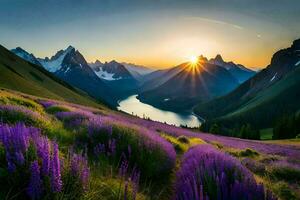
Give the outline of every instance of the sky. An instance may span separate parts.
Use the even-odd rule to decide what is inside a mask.
[[[187,60],[191,57],[202,54],[209,58],[213,57],[217,54],[221,54],[224,60],[236,62],[255,69],[266,67],[270,62],[273,53],[282,48],[289,47],[293,40],[300,38],[300,0],[176,0],[46,0],[0,0],[0,44],[10,49],[19,46],[38,57],[52,56],[57,51],[71,45],[80,51],[89,62],[98,59],[103,62],[113,60],[128,62],[159,68],[163,68],[175,66]]]

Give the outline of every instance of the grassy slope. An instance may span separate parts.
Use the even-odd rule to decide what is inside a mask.
[[[12,53],[0,45],[0,87],[15,90],[33,95],[67,101],[75,103],[97,107],[104,107],[97,102],[86,94],[81,91],[77,90],[64,82],[56,78],[50,73],[38,66],[29,63],[23,60]]]

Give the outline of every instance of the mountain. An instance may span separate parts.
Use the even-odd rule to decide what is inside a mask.
[[[95,98],[105,102],[110,105],[113,106],[117,105],[117,99],[118,99],[111,89],[95,74],[93,70],[88,64],[85,59],[80,52],[73,47],[69,45],[66,49],[58,51],[56,54],[49,59],[48,57],[44,58],[37,58],[38,62],[48,71],[52,73],[57,77],[66,82],[74,87],[78,88],[86,92],[91,96]],[[30,62],[32,60],[27,60]]]
[[[159,70],[153,72],[148,74],[143,77],[143,83],[141,87],[139,89],[140,92],[144,92],[150,90],[151,90],[163,84],[171,78],[180,72],[184,68],[185,64],[182,64],[175,67],[167,69]]]
[[[227,70],[220,66],[209,63],[205,57],[199,57],[198,64],[184,63],[165,72],[162,76],[173,74],[165,83],[151,90],[148,90],[139,94],[138,98],[142,101],[156,106],[165,109],[169,110],[182,111],[191,109],[196,103],[200,101],[204,102],[210,100],[215,97],[225,94],[239,85],[238,81]]]
[[[99,63],[99,65],[98,66],[94,66],[94,68],[93,68],[98,77],[105,80],[110,81],[112,81],[124,79],[132,79],[134,78],[131,74],[125,67],[125,66],[120,63],[119,63],[114,60],[113,61],[104,63],[105,64]]]
[[[115,65],[115,69],[108,69],[104,71],[109,71],[114,74],[115,74],[114,70],[118,70],[117,74],[114,76],[116,76],[122,71],[126,73],[129,72],[131,76],[140,82],[143,79],[144,75],[148,74],[154,71],[153,69],[148,68],[144,66],[132,64],[133,63],[128,63],[124,62],[120,63],[116,61],[112,61],[108,63],[103,63],[98,60],[97,60],[93,63],[89,63],[90,67],[91,67],[97,72],[99,72],[100,78],[103,74],[104,77],[101,78],[109,77],[112,75],[106,74],[106,72],[102,73],[101,67],[105,64],[109,68],[113,68],[110,66]],[[117,69],[119,67],[122,69]]]
[[[98,76],[88,64],[82,54],[77,50],[70,46],[64,50],[58,51],[56,55],[52,57],[49,61],[41,62],[46,69],[48,65],[51,70],[55,69],[54,74],[58,77],[72,85],[85,91],[95,98],[103,100],[110,105],[115,106],[117,103],[117,97],[113,90],[102,80]],[[53,65],[46,64],[46,65],[43,63],[52,63]]]
[[[20,54],[15,55],[16,52],[23,52],[22,56],[23,55],[32,55],[27,53],[26,54],[19,48],[17,48],[11,52],[4,47],[0,45],[0,87],[27,93],[33,95],[60,100],[64,100],[85,105],[101,107],[100,102],[92,98],[82,91],[78,89],[73,87],[67,83],[61,80],[49,72],[39,65],[34,64],[30,63],[35,60],[30,59],[30,62],[22,58],[20,58]],[[23,56],[26,58],[30,58],[29,56]]]
[[[221,56],[222,55],[217,55],[216,57],[209,60],[205,57],[202,55],[198,58],[204,62],[208,62],[208,63],[222,67],[231,73],[232,76],[237,79],[238,82],[241,83],[253,76],[256,72],[253,71],[247,68],[242,65],[233,63],[234,62],[225,62]],[[183,66],[179,65],[178,66],[171,68],[162,70],[158,70],[144,76],[143,78],[143,82],[144,82],[140,89],[140,92],[144,92],[148,90],[151,90],[163,84],[175,75],[182,71],[182,67]]]
[[[143,66],[130,63],[123,62],[121,63],[134,77],[136,73],[137,74],[142,76],[150,73],[154,71],[152,68],[147,67]]]
[[[139,85],[139,80],[133,75],[130,72],[123,64],[116,62],[118,61],[112,60],[114,61],[102,63],[98,62],[98,65],[93,64],[93,69],[95,74],[107,85],[111,88],[112,88],[118,99],[121,99],[131,94],[137,93],[136,92],[136,91]]]
[[[193,110],[199,115],[207,119],[210,123],[215,122],[222,123],[224,126],[231,127],[235,124],[250,123],[256,127],[263,128],[272,127],[276,120],[285,113],[293,113],[300,109],[300,56],[300,39],[294,41],[291,47],[280,50],[273,55],[270,65],[242,84],[237,88],[228,94],[224,96],[208,102],[206,103],[201,103]]]
[[[23,59],[29,62],[34,64],[42,66],[41,65],[41,64],[38,60],[34,55],[29,53],[20,47],[18,47],[16,48],[11,50],[11,52],[12,52]]]
[[[221,66],[222,67],[229,71],[239,82],[240,83],[242,83],[247,80],[254,75],[255,75],[255,72],[251,70],[240,64],[236,64],[232,62],[225,62],[221,56],[221,55],[218,54],[216,57],[209,60],[209,63]]]
[[[53,73],[59,70],[62,68],[62,64],[66,55],[70,53],[73,49],[74,51],[74,47],[70,46],[67,49],[58,51],[55,55],[50,58],[50,59],[47,57],[43,59],[42,58],[38,58],[38,60],[45,69],[50,72],[54,72]]]

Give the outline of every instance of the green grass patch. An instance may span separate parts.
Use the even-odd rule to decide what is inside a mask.
[[[53,105],[55,106],[48,107],[46,110],[46,112],[50,114],[54,114],[58,112],[66,112],[70,111],[70,108],[66,107],[67,106]]]
[[[259,153],[256,151],[252,149],[248,148],[240,150],[241,149],[227,148],[226,147],[225,151],[232,155],[236,157],[248,157],[253,158],[259,156]]]
[[[281,181],[279,182],[278,182],[270,184],[273,192],[282,200],[294,200],[298,199],[295,194],[289,186],[288,184],[282,181]]]
[[[0,94],[0,104],[7,105],[13,105],[22,106],[34,111],[36,111],[42,113],[43,113],[43,107],[34,101],[30,99],[22,97],[22,96],[15,95],[4,91],[1,91]]]
[[[175,149],[178,154],[181,154],[187,151],[190,147],[201,144],[204,144],[205,142],[199,138],[189,138],[185,136],[174,137],[167,134],[161,134],[161,136],[171,143],[172,143]]]
[[[88,192],[85,194],[84,199],[88,199],[87,200],[91,199],[112,200],[121,200],[126,199],[124,198],[125,188],[125,181],[117,178],[107,177],[95,177],[95,175],[92,175]],[[132,185],[128,183],[128,186],[126,198],[127,200],[132,200],[133,198],[133,192]],[[141,193],[137,193],[136,198],[136,200],[147,200],[146,196]]]
[[[290,165],[280,164],[276,164],[267,168],[267,172],[271,179],[272,178],[274,180],[284,180],[290,182],[296,182],[300,183],[299,181],[300,179],[300,170],[298,167]]]
[[[260,139],[263,140],[272,140],[273,134],[273,128],[269,128],[265,129],[261,129],[260,132]]]

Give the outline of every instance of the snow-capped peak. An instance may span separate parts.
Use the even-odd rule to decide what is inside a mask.
[[[50,72],[55,72],[59,70],[62,66],[62,63],[66,55],[72,51],[75,51],[75,48],[70,45],[65,50],[61,50],[57,52],[54,56],[51,57],[51,59],[46,58],[44,59],[38,59],[41,64],[44,68]]]

